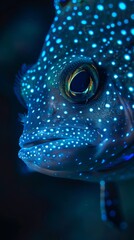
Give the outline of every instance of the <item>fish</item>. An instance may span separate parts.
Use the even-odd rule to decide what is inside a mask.
[[[121,229],[125,229],[127,225],[123,219],[123,215],[120,206],[117,186],[117,182],[134,177],[134,63],[134,15],[133,0],[89,0],[54,0],[55,12],[55,16],[45,40],[40,54],[36,63],[31,66],[23,65],[21,72],[17,78],[15,90],[17,97],[27,110],[27,114],[22,117],[23,126],[23,132],[19,140],[20,149],[18,155],[29,169],[51,176],[100,183],[100,204],[102,220],[111,222],[114,225]]]

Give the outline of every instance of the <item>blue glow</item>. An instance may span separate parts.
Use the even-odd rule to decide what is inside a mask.
[[[134,29],[133,27],[130,31],[133,36],[134,34]]]
[[[126,30],[122,29],[121,32],[122,35],[126,35],[127,34]]]
[[[98,4],[97,7],[97,8],[99,11],[103,11],[104,10],[104,6],[102,4]]]
[[[62,42],[62,40],[63,39],[59,38],[57,39],[56,40],[57,45],[58,44]]]
[[[126,10],[126,4],[124,2],[120,2],[118,5],[121,10]]]
[[[91,30],[88,31],[89,35],[94,35],[94,32]]]
[[[125,54],[124,56],[125,60],[129,61],[131,59],[130,56],[131,55]]]
[[[117,17],[117,13],[116,12],[112,12],[112,17]]]
[[[134,157],[134,153],[131,153],[131,154],[124,157],[123,158],[127,161],[133,158]]]
[[[69,26],[68,29],[72,31],[73,29],[74,31],[74,26]]]
[[[87,24],[87,21],[86,20],[82,20],[81,22],[83,25]]]

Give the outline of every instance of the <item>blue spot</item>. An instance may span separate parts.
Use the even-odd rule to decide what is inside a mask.
[[[117,13],[116,12],[112,12],[112,17],[116,17],[117,15]]]
[[[89,35],[94,35],[94,32],[91,30],[88,31]]]
[[[133,87],[129,87],[129,91],[132,92],[134,91],[134,88]]]
[[[78,43],[78,39],[74,39],[74,43]]]
[[[52,52],[54,51],[54,47],[51,47],[49,51]]]
[[[86,20],[82,20],[81,23],[82,24],[84,25],[88,23],[87,22]]]
[[[126,10],[126,4],[124,2],[120,2],[118,5],[121,10]]]
[[[82,12],[78,12],[78,14],[77,12],[78,16],[82,16],[83,15]]]
[[[73,18],[71,16],[67,16],[67,20],[71,20]]]
[[[45,51],[43,51],[41,56],[44,57],[45,55]]]
[[[121,40],[117,40],[117,43],[120,45],[122,45],[122,41]]]
[[[104,9],[103,5],[99,4],[98,3],[97,8],[99,11],[103,11]]]
[[[134,14],[132,14],[131,17],[132,20],[134,20]]]
[[[133,73],[131,72],[130,72],[126,75],[130,78],[134,77],[133,76]]]
[[[61,43],[62,39],[58,38],[56,41],[57,44]]]
[[[89,6],[85,6],[85,10],[89,10],[91,8]]]
[[[73,29],[74,31],[74,26],[69,26],[68,29],[72,31]]]
[[[130,31],[133,36],[134,34],[134,29],[133,27]]]
[[[124,55],[125,60],[129,61],[130,60],[130,56],[127,54]]]
[[[121,32],[122,35],[126,35],[127,34],[126,30],[122,29]]]
[[[97,46],[96,42],[95,44],[94,42],[92,45],[92,48],[96,48]]]

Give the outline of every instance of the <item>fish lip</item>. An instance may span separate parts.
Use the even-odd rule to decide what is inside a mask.
[[[47,143],[55,141],[62,140],[65,138],[52,138],[48,139],[41,139],[29,142],[23,144],[22,148],[29,148],[40,145],[46,143]]]

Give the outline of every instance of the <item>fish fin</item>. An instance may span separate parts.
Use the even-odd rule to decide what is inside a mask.
[[[124,220],[124,218],[121,209],[119,195],[118,189],[116,185],[116,183],[112,182],[106,182],[102,180],[101,182],[100,180],[100,203],[101,217],[103,221],[105,221],[109,222],[113,225],[117,227],[118,229],[123,230],[127,228],[127,224]]]
[[[17,98],[22,105],[26,108],[27,108],[24,100],[21,95],[21,80],[26,73],[31,67],[31,65],[29,65],[23,64],[21,67],[21,68],[18,73],[15,80],[14,87],[14,91]]]

